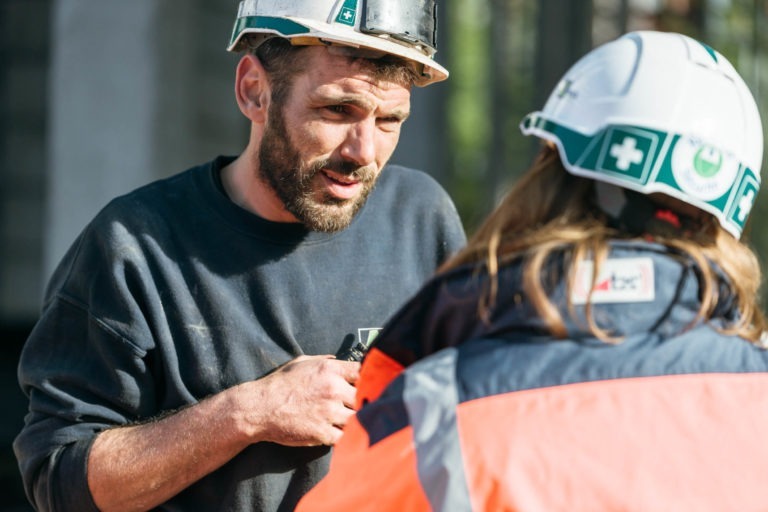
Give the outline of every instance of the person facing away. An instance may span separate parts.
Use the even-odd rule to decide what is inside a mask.
[[[749,90],[727,59],[711,48],[681,34],[640,31],[623,36],[588,53],[566,73],[542,110],[529,115],[521,125],[523,131],[546,141],[534,163],[459,253],[390,320],[363,360],[356,398],[362,406],[335,447],[329,474],[299,502],[298,512],[335,510],[534,511],[766,510],[768,503],[762,481],[768,469],[768,445],[761,440],[768,426],[768,353],[763,346],[765,321],[756,301],[761,275],[756,257],[740,237],[759,186],[763,144],[760,116]]]
[[[461,223],[447,194],[426,174],[386,163],[398,142],[401,126],[410,113],[410,89],[446,79],[447,71],[435,62],[435,2],[365,2],[248,0],[241,2],[229,50],[247,50],[237,66],[235,89],[238,106],[251,123],[249,144],[237,158],[223,157],[117,198],[102,210],[76,240],[49,283],[41,316],[24,347],[19,366],[20,385],[29,397],[29,413],[14,445],[28,497],[38,511],[132,510],[259,511],[293,510],[298,499],[326,473],[330,450],[353,411],[359,363],[333,357],[355,344],[370,341],[387,318],[433,274],[437,266],[466,243]]]

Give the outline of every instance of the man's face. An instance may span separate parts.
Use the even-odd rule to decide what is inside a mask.
[[[410,89],[392,82],[376,81],[368,70],[342,56],[330,54],[325,48],[307,48],[306,69],[298,74],[283,104],[271,103],[259,150],[259,173],[262,180],[269,185],[291,215],[312,230],[330,232],[341,230],[347,227],[370,193],[382,169],[394,150],[398,140],[402,123],[410,112]]]

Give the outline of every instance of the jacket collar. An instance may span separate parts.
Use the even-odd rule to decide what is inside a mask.
[[[402,309],[392,318],[376,342],[375,346],[405,366],[442,348],[459,345],[470,339],[497,337],[513,340],[521,336],[550,338],[542,320],[522,292],[522,264],[513,262],[502,267],[498,277],[498,296],[488,321],[480,321],[478,313],[478,299],[489,287],[488,275],[471,266],[460,267],[434,278]],[[628,262],[641,262],[653,270],[644,286],[651,286],[652,296],[646,287],[642,300],[625,300],[633,297],[617,293],[607,293],[599,297],[603,302],[593,304],[592,315],[599,326],[613,336],[622,337],[652,333],[665,337],[680,333],[693,325],[700,305],[699,270],[691,260],[657,244],[635,241],[616,241],[611,244],[610,260],[618,262],[615,267],[627,272],[625,279],[631,279],[633,268]],[[563,261],[552,261],[545,279],[552,279],[551,298],[565,320],[569,338],[591,343],[599,343],[588,330],[585,305],[576,305],[572,316],[567,307],[565,278],[556,274]],[[733,320],[736,311],[726,278],[721,274],[721,294],[713,323],[718,324]],[[606,286],[619,286],[622,276],[617,274]]]

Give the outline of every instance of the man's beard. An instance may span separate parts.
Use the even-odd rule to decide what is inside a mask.
[[[281,107],[274,104],[270,110],[268,122],[259,149],[259,177],[272,188],[287,210],[311,231],[334,232],[347,228],[363,205],[374,186],[377,178],[377,173],[370,167],[359,167],[351,162],[324,160],[313,163],[302,161],[299,152],[291,141],[286,129]],[[322,197],[318,197],[313,185],[316,175],[323,168],[360,181],[363,186],[359,195],[349,199],[340,199],[326,192],[322,192]]]

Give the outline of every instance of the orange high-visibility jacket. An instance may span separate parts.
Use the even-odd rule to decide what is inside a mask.
[[[768,441],[768,352],[742,339],[721,334],[718,330],[735,312],[725,282],[713,321],[692,325],[699,305],[696,267],[646,243],[623,243],[615,245],[610,270],[596,299],[594,315],[600,325],[625,338],[614,346],[597,340],[580,327],[578,307],[566,340],[552,340],[520,293],[520,270],[515,264],[501,270],[498,305],[488,324],[476,320],[477,297],[488,283],[464,268],[432,280],[390,323],[364,361],[357,393],[361,408],[334,451],[329,474],[300,503],[297,511],[582,511],[768,511]],[[561,282],[552,289],[553,300],[563,305],[564,289]]]

